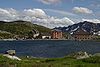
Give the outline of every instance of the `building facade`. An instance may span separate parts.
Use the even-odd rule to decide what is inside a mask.
[[[60,30],[52,30],[51,34],[51,38],[54,39],[62,39],[63,38],[62,33],[62,31]]]
[[[42,39],[51,39],[51,36],[42,36]]]
[[[93,38],[93,34],[90,33],[82,29],[79,29],[75,31],[72,35],[73,39],[76,40],[82,41],[87,40],[92,40]]]

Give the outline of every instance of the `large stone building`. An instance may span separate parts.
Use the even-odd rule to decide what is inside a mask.
[[[55,29],[53,30],[52,30],[51,34],[51,38],[54,39],[62,39],[63,38],[62,31],[60,30]]]
[[[72,36],[74,40],[84,41],[85,40],[92,40],[93,39],[93,35],[90,33],[86,31],[81,28],[78,29],[74,32],[73,32]]]

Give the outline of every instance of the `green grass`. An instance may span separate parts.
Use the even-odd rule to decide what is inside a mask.
[[[100,60],[100,57],[92,57],[87,59],[79,60],[69,57],[57,58],[28,58],[22,57],[21,59],[23,60],[19,61],[15,60],[11,60],[7,58],[2,56],[1,54],[0,57],[0,67],[9,67],[13,66],[20,67],[100,67],[100,61],[99,63],[98,60]],[[89,62],[91,61],[97,61],[97,62],[93,63],[94,62]]]

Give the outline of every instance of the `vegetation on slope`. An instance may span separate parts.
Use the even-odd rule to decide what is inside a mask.
[[[3,38],[7,39],[11,38],[15,35],[8,33],[1,33],[0,31],[0,39],[5,39]]]
[[[36,30],[40,32],[38,33],[49,33],[51,30],[50,29],[43,26],[42,26],[35,24],[30,23],[32,22],[23,21],[19,20],[19,21],[8,22],[0,21],[0,30],[3,31],[10,32],[12,34],[23,36],[28,35],[29,32],[33,30]]]

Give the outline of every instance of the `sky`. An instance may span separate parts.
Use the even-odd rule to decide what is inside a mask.
[[[61,27],[70,25],[81,22],[85,21],[89,21],[95,23],[100,23],[100,0],[0,0],[0,21],[11,21],[18,20],[31,21],[33,23],[45,26],[50,28],[57,27],[61,26]]]

